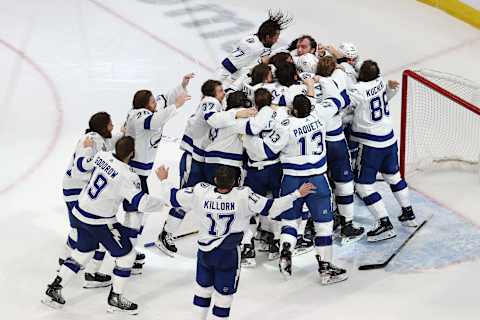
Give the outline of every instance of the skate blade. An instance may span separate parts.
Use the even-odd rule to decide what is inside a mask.
[[[111,281],[107,282],[101,282],[91,281],[87,281],[89,282],[84,282],[83,288],[86,289],[90,289],[99,288],[108,287],[112,285]]]
[[[394,230],[391,230],[389,231],[376,236],[367,236],[367,241],[370,242],[377,242],[387,240],[396,237],[396,234]]]
[[[137,308],[137,310],[124,310],[114,306],[108,305],[107,308],[107,312],[110,313],[119,313],[133,315],[138,315],[139,312]]]
[[[155,242],[155,247],[157,247],[161,252],[170,257],[174,258],[176,254],[170,251],[166,248],[161,243]]]
[[[347,246],[356,242],[360,240],[364,237],[365,233],[362,234],[362,235],[355,237],[341,237],[341,238],[340,242],[341,246]]]
[[[330,276],[324,276],[320,275],[320,280],[322,285],[329,285],[344,281],[348,279],[348,275],[347,274],[343,274],[341,275],[332,277]]]
[[[63,308],[64,305],[52,300],[50,297],[46,296],[45,298],[41,300],[42,303],[47,306],[53,309],[54,309],[58,310]]]
[[[402,221],[401,224],[406,227],[411,227],[415,228],[419,226],[418,225],[415,219],[412,220]]]
[[[314,248],[314,246],[310,246],[312,247],[304,248],[296,248],[293,253],[294,256],[297,256],[305,254],[312,251]]]
[[[250,259],[243,259],[241,262],[241,266],[245,268],[255,268],[256,266],[256,260],[252,258],[248,258]]]

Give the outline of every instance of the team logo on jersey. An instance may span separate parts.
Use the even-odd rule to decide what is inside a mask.
[[[156,149],[158,146],[158,145],[162,138],[161,135],[161,133],[160,133],[153,135],[150,139],[150,145],[151,147]]]

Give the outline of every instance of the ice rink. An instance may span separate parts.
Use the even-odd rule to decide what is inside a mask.
[[[174,139],[181,136],[186,120],[200,101],[200,84],[208,79],[228,48],[244,35],[255,32],[269,8],[280,8],[293,14],[295,23],[282,33],[281,40],[287,42],[306,32],[325,45],[348,41],[357,44],[362,59],[372,58],[378,62],[386,78],[400,80],[403,69],[429,68],[457,74],[480,84],[480,31],[440,11],[412,0],[271,1],[235,0],[217,1],[185,0],[0,0],[0,139],[5,142],[1,152],[0,187],[1,214],[0,297],[3,319],[104,319],[108,289],[84,290],[79,277],[62,291],[68,304],[58,312],[39,303],[47,284],[54,277],[58,257],[66,238],[68,224],[61,189],[62,178],[76,142],[86,128],[89,117],[97,111],[108,111],[118,129],[125,119],[135,90],[146,88],[161,92],[177,85],[185,73],[196,72],[190,87],[192,99],[165,128],[166,139],[159,146],[156,163],[170,165],[174,174],[181,153]],[[411,181],[413,206],[420,218],[430,220],[386,270],[357,271],[358,265],[384,259],[408,236],[407,230],[397,225],[398,238],[386,243],[371,245],[364,240],[350,247],[335,247],[337,262],[349,270],[350,280],[330,287],[320,286],[313,253],[294,258],[294,278],[285,283],[273,262],[260,263],[256,269],[242,270],[239,290],[232,307],[231,319],[479,319],[480,258],[480,173],[441,170],[418,175]],[[144,274],[131,279],[126,294],[141,307],[138,319],[191,319],[195,261],[195,236],[178,241],[180,255],[174,259],[148,250]],[[152,241],[162,228],[166,212],[150,215],[141,243]],[[384,184],[378,182],[392,217],[401,211]],[[364,206],[357,204],[357,222],[367,226],[374,222]],[[398,131],[400,120],[400,94],[390,104]],[[195,230],[195,216],[189,216],[182,230]],[[480,143],[480,132],[472,132],[472,143]],[[149,181],[153,194],[158,187],[153,178]],[[111,319],[128,317],[107,315]]]

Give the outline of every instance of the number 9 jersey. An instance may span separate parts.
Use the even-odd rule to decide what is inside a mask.
[[[351,100],[351,104],[354,109],[354,117],[352,127],[351,140],[356,141],[368,146],[379,148],[384,148],[390,146],[396,142],[396,138],[393,129],[388,103],[393,96],[397,93],[397,90],[390,89],[382,77],[376,79],[368,82],[357,82],[348,93]]]

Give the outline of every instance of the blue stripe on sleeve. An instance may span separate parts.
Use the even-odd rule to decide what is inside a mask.
[[[338,109],[340,109],[342,105],[341,101],[333,97],[330,97],[324,100],[331,100],[335,105]]]
[[[138,193],[132,198],[131,205],[135,207],[136,208],[138,208],[139,204],[141,200],[145,194],[143,191],[141,191]]]
[[[274,199],[268,199],[265,205],[265,206],[260,213],[261,215],[266,216],[267,216],[273,204]]]
[[[246,126],[246,134],[249,135],[253,136],[254,135],[251,129],[250,120],[248,120]]]
[[[149,116],[145,118],[144,123],[144,129],[149,130],[151,129],[151,122],[153,115],[152,113],[150,116],[149,114]]]
[[[214,112],[211,112],[204,114],[204,118],[206,122],[211,116],[212,116],[216,113]]]
[[[263,143],[264,149],[266,155],[268,160],[274,160],[278,158],[278,155],[273,152],[265,143]]]

